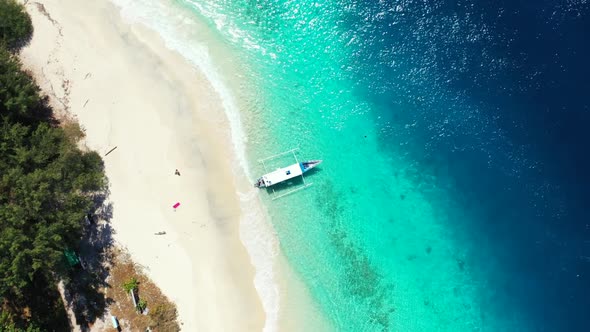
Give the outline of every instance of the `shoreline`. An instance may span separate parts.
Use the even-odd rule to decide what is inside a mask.
[[[239,56],[232,56],[231,45],[227,45],[214,29],[181,6],[164,0],[155,2],[145,1],[110,0],[120,9],[124,21],[130,24],[138,24],[158,34],[168,48],[183,58],[204,73],[208,81],[212,83],[217,94],[222,97],[224,114],[230,128],[228,138],[233,152],[232,167],[235,177],[237,193],[241,205],[240,238],[247,250],[255,270],[254,284],[262,302],[266,317],[264,331],[283,330],[285,313],[281,311],[283,300],[283,291],[289,282],[284,277],[280,262],[282,257],[278,238],[269,218],[268,207],[264,205],[257,189],[252,186],[253,179],[246,156],[246,144],[248,140],[244,133],[251,119],[251,114],[239,110],[250,110],[252,106],[249,102],[252,94],[248,80],[247,66]],[[303,305],[310,303],[311,299],[306,300]],[[297,289],[306,294],[305,290]]]
[[[239,183],[232,168],[229,126],[218,95],[205,76],[178,54],[168,48],[157,34],[138,24],[125,24],[116,6],[105,0],[81,5],[72,0],[25,4],[36,28],[31,43],[21,51],[21,61],[33,74],[56,108],[75,118],[86,131],[85,145],[102,155],[110,185],[115,241],[130,252],[134,260],[145,267],[149,276],[177,306],[182,330],[262,330],[266,320],[263,305],[254,285],[255,271],[246,249],[241,241]],[[167,231],[166,237],[153,236],[158,231]],[[177,210],[170,207],[177,201],[182,204]],[[181,177],[173,175],[175,168],[180,171]]]

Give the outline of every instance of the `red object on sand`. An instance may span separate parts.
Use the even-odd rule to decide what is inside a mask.
[[[178,202],[174,204],[173,207],[175,210],[179,205],[180,207],[180,203]]]

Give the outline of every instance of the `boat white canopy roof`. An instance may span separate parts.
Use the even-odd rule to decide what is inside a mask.
[[[263,175],[262,178],[267,186],[270,186],[290,179],[299,176],[303,175],[303,172],[299,163],[296,163],[289,166],[283,168],[279,168],[273,172]]]

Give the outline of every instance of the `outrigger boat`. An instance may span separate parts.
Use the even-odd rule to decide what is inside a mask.
[[[296,148],[258,161],[263,164],[266,171],[265,161],[271,160],[284,155],[292,153],[296,163],[283,168],[279,168],[262,176],[255,182],[254,186],[260,188],[267,188],[294,178],[300,176],[303,181],[303,187],[292,190],[273,198],[276,199],[297,191],[308,187],[312,185],[312,183],[306,183],[303,174],[320,164],[323,160],[312,160],[299,162],[295,154]]]
[[[255,184],[256,187],[260,188],[269,187],[275,184],[277,184],[293,178],[299,176],[320,164],[323,160],[311,160],[293,164],[284,168],[280,168],[270,173],[268,173],[259,178]]]

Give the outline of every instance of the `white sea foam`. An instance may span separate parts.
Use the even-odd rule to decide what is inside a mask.
[[[234,150],[240,165],[248,177],[250,176],[245,154],[245,144],[247,140],[241,124],[239,110],[233,97],[216,68],[209,55],[208,48],[204,43],[199,41],[196,23],[189,13],[184,13],[178,8],[167,8],[166,4],[173,5],[170,3],[158,2],[122,0],[110,0],[120,8],[122,17],[129,23],[141,23],[159,34],[164,40],[166,47],[179,53],[202,72],[220,97],[229,122]]]
[[[187,0],[188,4],[202,15],[212,20],[216,26],[217,30],[223,33],[225,37],[229,39],[232,43],[237,44],[244,48],[254,49],[259,51],[261,55],[266,55],[268,53],[265,48],[255,42],[256,39],[251,32],[240,28],[230,20],[227,19],[227,15],[219,12],[218,4],[211,1],[201,1]]]
[[[168,48],[179,53],[203,73],[220,98],[229,123],[234,154],[241,169],[237,172],[245,174],[247,178],[251,178],[246,158],[245,147],[247,140],[240,119],[239,109],[230,90],[219,73],[209,54],[206,44],[199,38],[196,20],[196,15],[183,10],[176,5],[169,1],[127,0],[111,0],[116,6],[120,8],[123,19],[130,24],[139,23],[158,33],[162,38]],[[279,298],[279,290],[274,278],[273,262],[278,252],[278,242],[262,205],[255,190],[251,190],[245,193],[238,193],[242,212],[242,218],[240,222],[240,238],[247,249],[256,271],[254,283],[259,294],[266,314],[266,319],[264,331],[276,331],[278,323]],[[214,22],[223,25],[225,20],[219,17]]]
[[[269,332],[278,330],[278,317],[280,305],[279,301],[280,297],[279,292],[279,288],[275,281],[273,265],[275,258],[278,254],[279,248],[275,233],[267,219],[267,214],[259,200],[258,191],[253,189],[245,193],[239,193],[242,215],[240,234],[243,243],[248,249],[252,262],[256,269],[255,281],[255,286],[261,297],[266,315],[266,320],[264,330]]]

